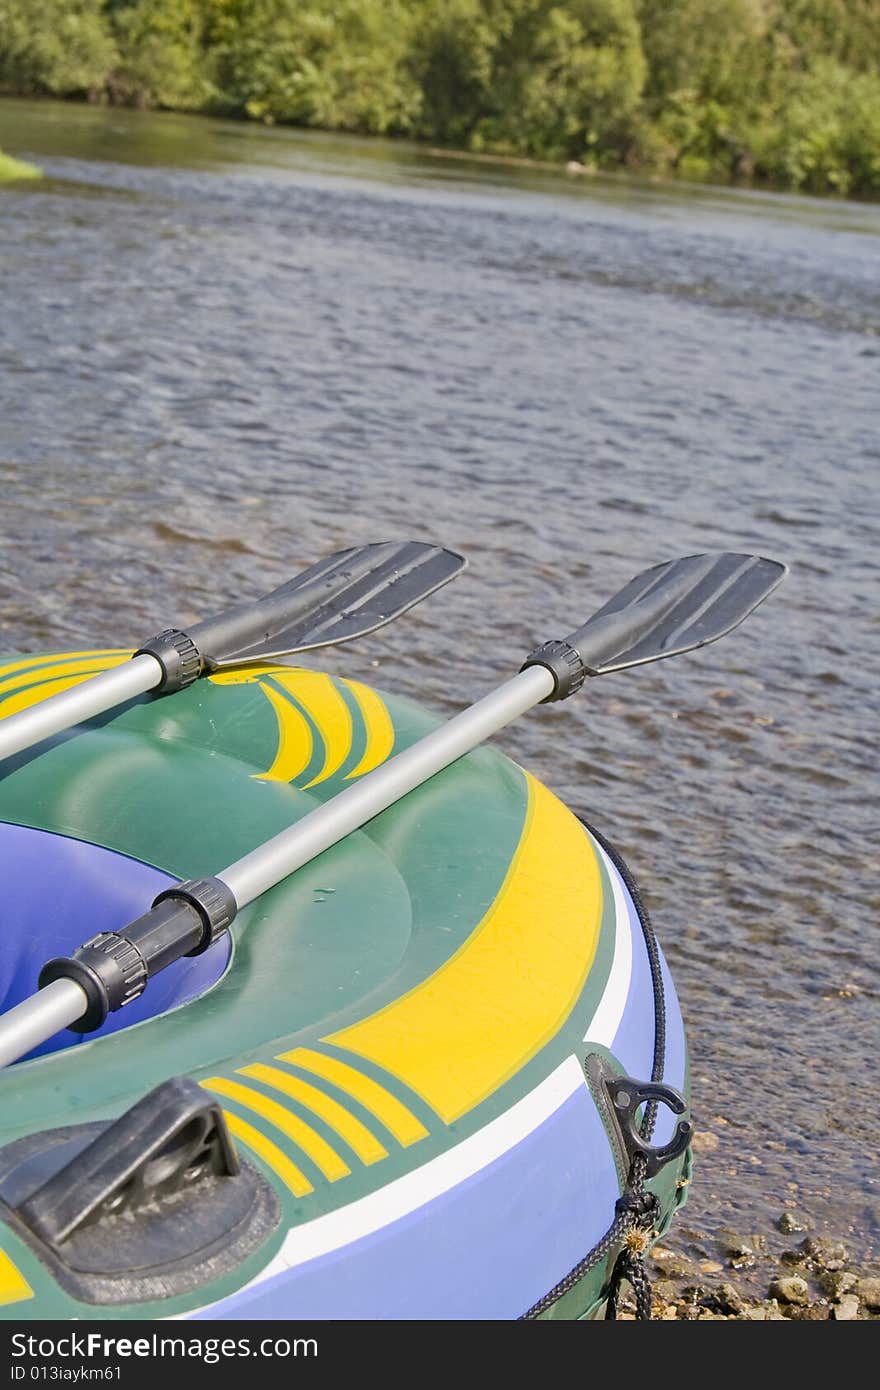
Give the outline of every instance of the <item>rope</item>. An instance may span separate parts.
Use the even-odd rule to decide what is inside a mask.
[[[637,1320],[651,1320],[652,1315],[650,1282],[646,1273],[641,1255],[630,1251],[625,1245],[618,1255],[612,1274],[607,1301],[606,1320],[617,1320],[621,1285],[624,1279],[628,1281],[632,1288],[636,1298]]]
[[[636,1154],[633,1158],[625,1189],[615,1206],[615,1219],[608,1231],[591,1251],[522,1316],[520,1320],[534,1320],[572,1289],[596,1264],[605,1259],[620,1242],[624,1242],[612,1272],[612,1289],[616,1297],[621,1279],[626,1277],[633,1287],[639,1301],[639,1286],[642,1291],[640,1307],[647,1306],[647,1313],[640,1312],[639,1316],[650,1318],[650,1286],[641,1261],[641,1256],[648,1243],[647,1231],[652,1227],[658,1207],[657,1197],[644,1189],[646,1161],[643,1154]],[[616,1304],[614,1313],[608,1312],[607,1317],[617,1317]],[[628,1257],[621,1267],[621,1260],[624,1255]]]
[[[626,1280],[630,1285],[636,1297],[636,1314],[638,1320],[651,1320],[652,1314],[650,1282],[644,1267],[643,1256],[648,1244],[648,1230],[652,1225],[658,1205],[657,1199],[644,1189],[646,1161],[643,1155],[637,1154],[633,1159],[626,1188],[617,1204],[617,1209],[632,1212],[632,1219],[612,1270],[607,1301],[606,1320],[617,1320],[622,1282]]]

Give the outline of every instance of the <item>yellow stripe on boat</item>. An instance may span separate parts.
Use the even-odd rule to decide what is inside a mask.
[[[255,775],[261,779],[291,782],[303,774],[311,759],[313,750],[313,737],[308,723],[300,711],[289,699],[268,683],[261,683],[261,689],[272,705],[277,717],[279,730],[279,745],[274,762],[265,773]]]
[[[316,1114],[335,1130],[367,1166],[387,1157],[387,1151],[372,1132],[359,1120],[329,1095],[302,1079],[265,1064],[256,1063],[238,1069],[238,1074],[250,1077],[286,1094]]]
[[[56,680],[51,680],[35,685],[31,685],[29,689],[17,693],[6,698],[0,705],[0,717],[5,717],[36,705],[85,681],[98,672],[98,668],[92,667],[86,674],[69,676]]]
[[[351,752],[353,733],[351,714],[346,702],[330,676],[324,673],[303,671],[299,672],[295,688],[296,698],[303,704],[321,734],[325,748],[325,761],[318,774],[306,785],[306,789],[328,779],[337,772]]]
[[[44,684],[53,678],[66,677],[73,679],[83,673],[87,675],[99,673],[120,664],[122,659],[114,655],[109,657],[98,657],[57,662],[0,680],[0,697],[14,690],[19,690],[23,687],[37,687],[38,699],[46,698],[43,692]]]
[[[201,1084],[209,1090],[234,1101],[270,1122],[296,1144],[316,1165],[331,1183],[350,1174],[351,1170],[341,1157],[313,1128],[280,1104],[241,1084],[221,1077],[209,1077]]]
[[[32,1288],[12,1260],[4,1251],[0,1248],[0,1305],[7,1305],[29,1299],[34,1296]]]
[[[402,1146],[406,1147],[426,1137],[428,1132],[415,1115],[384,1087],[345,1062],[305,1048],[298,1048],[278,1056],[277,1060],[284,1061],[323,1077],[356,1100],[380,1120]]]
[[[347,781],[364,775],[387,760],[393,749],[395,738],[394,729],[390,714],[384,702],[376,692],[359,682],[351,680],[341,681],[354,697],[363,720],[366,732],[366,745],[363,755],[355,768],[345,775]]]
[[[469,1111],[515,1074],[559,1031],[582,991],[598,943],[602,902],[600,871],[596,855],[577,817],[530,775],[526,773],[528,805],[522,837],[498,896],[475,931],[450,960],[426,981],[370,1017],[324,1039],[382,1067],[427,1101],[448,1124]]]
[[[314,751],[312,730],[294,700],[307,712],[323,744],[323,762],[319,771],[305,786],[311,787],[329,779],[342,767],[351,754],[354,734],[351,712],[336,682],[328,674],[299,668],[291,669],[274,664],[256,663],[252,666],[213,674],[210,679],[217,684],[258,684],[272,705],[278,722],[279,744],[273,764],[261,777],[266,780],[290,782],[301,776],[311,760]],[[342,681],[353,696],[366,730],[366,746],[358,765],[347,777],[360,776],[387,759],[394,744],[394,731],[389,712],[379,696],[358,682]],[[277,687],[293,698],[286,700]]]
[[[230,1130],[235,1136],[261,1158],[267,1165],[297,1197],[306,1196],[315,1189],[304,1173],[270,1140],[255,1128],[231,1112],[224,1110],[223,1113]]]
[[[14,673],[27,670],[36,678],[48,664],[77,661],[87,658],[108,658],[108,665],[119,664],[133,654],[131,649],[96,649],[70,652],[51,653],[36,657],[18,658],[0,665],[0,678],[4,678]]]

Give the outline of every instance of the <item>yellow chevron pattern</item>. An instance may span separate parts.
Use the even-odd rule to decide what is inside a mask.
[[[287,782],[298,781],[312,761],[317,746],[322,756],[322,766],[304,787],[309,788],[325,782],[341,770],[351,756],[356,732],[349,703],[343,698],[342,687],[348,693],[357,710],[365,747],[356,765],[344,775],[346,780],[361,777],[388,759],[394,747],[394,730],[389,711],[379,694],[359,682],[333,678],[324,673],[270,664],[257,663],[214,673],[210,682],[220,685],[258,684],[273,708],[278,724],[278,745],[275,759],[265,773],[257,774],[261,779]]]
[[[266,1164],[297,1197],[307,1196],[315,1187],[301,1165],[304,1158],[331,1184],[351,1175],[350,1154],[368,1167],[387,1158],[390,1151],[369,1125],[319,1083],[325,1080],[370,1113],[404,1148],[426,1137],[428,1132],[412,1111],[387,1089],[350,1064],[303,1047],[280,1055],[276,1060],[309,1072],[314,1079],[308,1081],[290,1071],[267,1063],[253,1063],[238,1069],[235,1076],[255,1081],[275,1096],[230,1077],[215,1075],[200,1081],[205,1090],[234,1104],[235,1110],[223,1109],[231,1132]],[[288,1097],[301,1110],[319,1118],[335,1137],[332,1143],[285,1101]]]

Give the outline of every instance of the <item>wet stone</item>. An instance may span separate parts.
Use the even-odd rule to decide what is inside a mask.
[[[720,1144],[720,1140],[717,1134],[706,1130],[697,1130],[693,1136],[691,1143],[695,1152],[702,1153],[710,1153],[716,1151]]]
[[[712,1295],[712,1304],[721,1314],[740,1316],[745,1312],[747,1306],[745,1300],[736,1286],[729,1282],[723,1282],[715,1289]]]
[[[693,1272],[692,1262],[685,1256],[663,1247],[655,1247],[651,1257],[655,1267],[660,1274],[667,1278],[679,1278],[691,1276]]]
[[[850,1286],[866,1306],[873,1311],[880,1311],[880,1278],[874,1277],[859,1278],[854,1286]]]
[[[744,1234],[728,1228],[723,1228],[717,1233],[724,1254],[730,1258],[737,1259],[746,1256],[754,1256],[766,1250],[766,1238],[761,1234]]]
[[[805,1252],[800,1249],[783,1251],[779,1257],[781,1263],[792,1266],[798,1266],[804,1264],[807,1259]]]
[[[858,1276],[851,1272],[840,1271],[836,1272],[825,1272],[820,1275],[819,1281],[824,1291],[832,1297],[836,1298],[847,1293],[853,1292],[858,1281]]]
[[[859,1298],[854,1294],[843,1294],[831,1308],[831,1317],[835,1320],[853,1320],[859,1317]]]
[[[822,1237],[809,1237],[801,1243],[800,1248],[815,1266],[819,1269],[832,1272],[842,1269],[848,1263],[849,1257],[846,1247],[841,1243]]]
[[[828,1320],[830,1316],[830,1307],[824,1302],[808,1304],[804,1306],[790,1305],[789,1310],[789,1320]]]
[[[778,1229],[785,1234],[810,1231],[811,1224],[808,1218],[803,1214],[794,1210],[784,1210],[778,1218],[776,1224]]]
[[[770,1285],[769,1294],[783,1303],[803,1305],[809,1301],[809,1289],[805,1280],[795,1275],[777,1277]]]

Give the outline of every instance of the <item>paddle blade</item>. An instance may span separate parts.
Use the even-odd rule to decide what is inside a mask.
[[[780,583],[788,568],[779,562],[746,554],[720,552],[684,557],[649,569],[636,577],[582,627],[566,640],[579,654],[590,676],[608,673],[695,649],[716,640],[740,624]]]
[[[383,542],[337,552],[258,601],[238,607],[188,629],[208,669],[217,669],[353,640],[380,628],[444,585],[464,569],[467,561],[454,552],[424,542]]]

